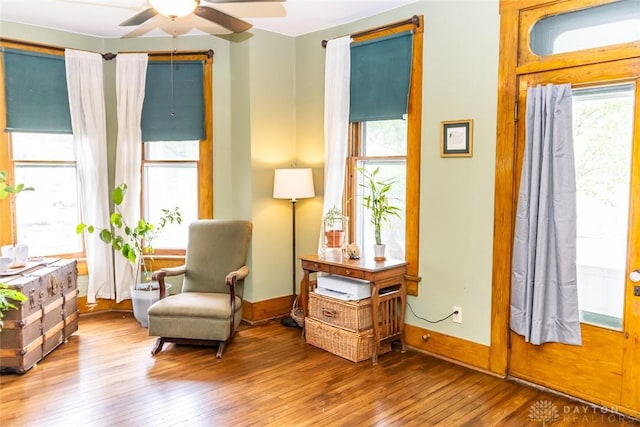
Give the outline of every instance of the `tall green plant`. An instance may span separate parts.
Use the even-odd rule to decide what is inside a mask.
[[[85,230],[89,233],[97,232],[100,239],[105,243],[112,246],[115,251],[119,253],[135,267],[136,275],[135,279],[137,283],[137,277],[141,265],[146,277],[150,277],[146,265],[141,258],[143,253],[150,254],[154,253],[152,242],[166,225],[175,223],[180,224],[182,220],[178,207],[172,210],[164,209],[157,226],[143,218],[139,219],[134,226],[130,226],[126,221],[119,208],[124,201],[127,190],[127,185],[123,183],[113,190],[112,195],[114,210],[110,217],[111,229],[102,229],[82,223],[76,226],[76,233],[80,234]]]
[[[2,329],[3,325],[4,312],[8,311],[10,309],[19,309],[14,303],[21,303],[27,299],[25,295],[21,292],[10,288],[5,283],[0,283],[0,330]]]
[[[396,180],[392,178],[384,180],[378,177],[379,171],[379,167],[370,172],[364,168],[359,168],[365,182],[358,184],[368,192],[363,197],[363,206],[370,211],[371,216],[370,221],[374,228],[375,241],[378,245],[382,244],[381,233],[382,225],[390,221],[391,217],[396,217],[400,218],[400,208],[392,204],[388,194]]]
[[[24,191],[34,191],[34,187],[26,187],[25,184],[21,183],[14,185],[10,185],[7,181],[7,173],[4,171],[0,171],[0,199],[4,199],[9,196],[11,205],[11,234],[13,247],[17,244],[17,239],[15,235],[16,219],[15,205],[17,196]]]

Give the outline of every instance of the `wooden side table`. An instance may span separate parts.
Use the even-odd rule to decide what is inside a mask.
[[[308,294],[313,291],[315,284],[310,281],[310,274],[320,272],[370,281],[371,291],[373,331],[374,335],[374,350],[372,356],[372,365],[376,365],[381,344],[386,341],[400,341],[402,353],[406,351],[404,339],[404,323],[406,304],[406,293],[405,276],[407,269],[407,261],[388,260],[381,262],[363,259],[354,260],[341,257],[322,257],[315,254],[300,257],[303,271],[304,273],[301,286],[301,301],[305,318],[308,314]]]

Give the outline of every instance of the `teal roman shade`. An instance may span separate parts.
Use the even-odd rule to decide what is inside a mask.
[[[407,109],[411,74],[413,33],[408,31],[389,36],[352,44],[351,49],[350,114],[350,122],[397,119],[401,118],[407,113]]]
[[[142,141],[172,141],[201,140],[205,139],[204,118],[205,114],[204,103],[204,61],[174,61],[173,63],[166,61],[149,61],[147,69],[145,96],[142,113]]]
[[[2,52],[4,68],[4,78],[6,102],[6,132],[58,133],[72,133],[64,57],[60,56],[6,48]]]

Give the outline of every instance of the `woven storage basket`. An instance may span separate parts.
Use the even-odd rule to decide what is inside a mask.
[[[304,327],[304,313],[303,309],[298,303],[298,296],[296,296],[290,314],[291,318],[297,323],[299,327]]]
[[[354,362],[359,362],[371,358],[373,352],[374,346],[373,330],[371,329],[358,333],[350,332],[308,317],[305,320],[305,336],[308,343],[339,356]],[[381,345],[380,355],[390,351],[390,344]]]
[[[350,331],[357,332],[363,331],[372,328],[372,322],[371,299],[369,298],[357,301],[345,301],[329,297],[312,292],[309,295],[309,317],[331,324]]]

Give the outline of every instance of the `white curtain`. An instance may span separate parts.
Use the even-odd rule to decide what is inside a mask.
[[[141,188],[141,152],[142,148],[141,125],[142,110],[145,92],[146,75],[148,59],[148,54],[125,54],[119,53],[116,58],[116,80],[117,120],[118,124],[115,181],[115,185],[127,184],[127,195],[119,208],[127,224],[136,224],[141,212],[140,200]],[[131,297],[130,288],[136,281],[140,281],[139,273],[130,262],[116,253],[115,263],[116,303]]]
[[[106,126],[105,103],[103,84],[103,62],[101,54],[65,49],[66,74],[78,176],[80,205],[83,221],[101,228],[109,228],[109,210],[106,135]],[[115,299],[113,264],[113,254],[110,247],[102,242],[96,235],[85,235],[88,277],[87,303],[95,303],[96,298]]]
[[[325,143],[324,197],[322,218],[334,206],[341,207],[344,187],[348,141],[350,86],[350,54],[351,36],[345,36],[340,38],[329,40],[326,48],[325,71],[324,137]],[[321,228],[318,252],[322,249],[323,233]]]
[[[537,345],[547,342],[558,342],[577,345],[581,345],[581,336],[577,292],[576,241],[576,189],[572,124],[572,90],[570,84],[539,86],[527,90],[525,151],[522,169],[516,218],[513,252],[511,302],[511,330],[525,337],[527,342]]]

